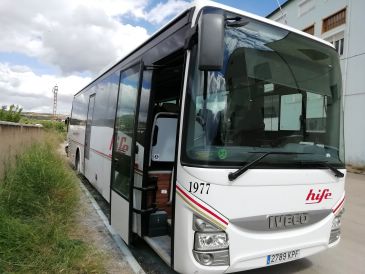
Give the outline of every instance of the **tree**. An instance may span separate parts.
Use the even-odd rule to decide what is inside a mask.
[[[0,121],[17,122],[15,123],[19,122],[19,121],[21,117],[22,108],[21,108],[17,105],[12,104],[7,110],[7,107],[3,105],[0,111]]]

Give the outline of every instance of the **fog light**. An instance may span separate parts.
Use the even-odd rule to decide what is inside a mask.
[[[340,239],[341,231],[341,218],[344,211],[344,209],[343,209],[338,213],[340,214],[336,215],[334,219],[333,219],[330,236],[329,240],[329,244],[333,243]]]
[[[331,230],[330,238],[329,240],[329,244],[331,244],[335,242],[340,239],[341,232],[340,229],[335,229],[337,230]]]
[[[196,232],[195,235],[195,250],[202,251],[215,250],[224,249],[228,248],[229,244],[228,243],[228,238],[226,232],[206,233]]]
[[[202,264],[206,265],[210,265],[213,261],[213,255],[208,253],[202,253],[204,254],[200,254],[200,259],[202,263]]]
[[[331,230],[336,230],[340,228],[341,224],[341,216],[336,216],[333,221]]]
[[[229,265],[229,251],[227,250],[222,250],[222,251],[202,252],[197,251],[193,251],[193,254],[196,260],[201,264],[207,266],[218,266]]]

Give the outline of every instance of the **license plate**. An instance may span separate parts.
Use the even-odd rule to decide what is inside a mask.
[[[296,259],[300,257],[300,250],[293,250],[291,251],[285,252],[269,255],[267,257],[267,265],[271,265],[285,262],[290,261]]]

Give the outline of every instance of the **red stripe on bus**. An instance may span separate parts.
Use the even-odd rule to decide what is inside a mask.
[[[109,148],[109,150],[112,150],[113,146],[114,140],[113,136],[112,136]]]
[[[177,185],[176,184],[176,188],[186,197],[195,204],[212,215],[216,218],[222,222],[226,225],[228,225],[228,222],[223,219],[207,208],[200,204],[196,201],[193,199],[188,195]]]
[[[334,213],[341,207],[345,200],[345,198],[344,196],[342,200],[334,210],[333,208],[333,213]]]
[[[112,155],[110,153],[109,155],[102,152],[94,149],[92,148],[89,149],[97,153],[98,154],[100,154],[100,156],[103,156],[107,158],[111,159]],[[84,146],[84,145],[74,140],[70,139],[70,141],[71,141],[78,144],[82,146]]]
[[[104,153],[99,151],[92,148],[90,148],[90,149],[98,154],[102,155],[100,156],[106,156],[104,157],[110,158],[113,156],[109,155],[108,155]]]

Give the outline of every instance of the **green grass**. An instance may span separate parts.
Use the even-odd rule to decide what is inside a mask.
[[[41,144],[35,144],[17,159],[15,168],[7,172],[5,179],[0,184],[0,273],[101,273],[105,272],[101,263],[101,257],[93,258],[95,251],[88,245],[79,239],[71,237],[77,229],[74,215],[77,204],[79,192],[75,175],[66,163],[57,153],[52,141]]]
[[[65,122],[58,121],[52,120],[47,120],[33,119],[22,116],[19,122],[19,123],[33,125],[42,125],[45,132],[50,133],[55,133],[60,136],[63,140],[66,140],[67,132],[67,127],[65,123]]]
[[[41,124],[43,127],[44,128],[48,130],[54,130],[60,133],[66,132],[66,126],[65,122],[50,120],[44,120],[32,119],[25,117],[21,117],[20,121],[19,122],[23,124]]]

